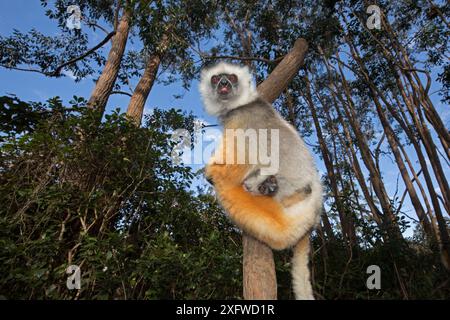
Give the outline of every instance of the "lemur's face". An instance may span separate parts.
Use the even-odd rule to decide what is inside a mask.
[[[232,99],[236,92],[238,85],[238,77],[234,74],[230,74],[222,73],[217,75],[213,75],[210,80],[212,88],[217,97],[222,100],[227,100]]]

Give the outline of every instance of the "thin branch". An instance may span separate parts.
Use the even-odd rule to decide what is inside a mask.
[[[441,148],[436,148],[437,151],[442,158],[442,159],[450,168],[450,163],[440,149]]]
[[[404,202],[406,195],[409,192],[407,191],[409,190],[405,189],[400,201],[398,205],[398,207],[396,211],[396,215],[398,215],[399,214]],[[411,183],[413,183],[416,181],[418,181],[419,184],[421,182],[417,180],[416,177],[418,178],[421,174],[422,173],[422,169],[420,170],[419,170],[415,176],[411,179]],[[410,217],[407,215],[409,218],[417,222],[419,222],[420,221],[413,219],[415,218]],[[406,215],[404,212],[403,213]]]
[[[429,89],[430,89],[432,80],[430,74],[425,70],[423,70],[415,68],[405,68],[401,67],[401,68],[403,71],[414,72],[424,73],[426,75],[427,79],[427,83],[425,91],[425,95],[429,96],[428,95]]]
[[[245,61],[258,61],[270,64],[275,64],[281,61],[285,56],[285,55],[279,57],[273,60],[259,57],[249,57],[231,56],[225,55],[213,56],[209,56],[201,55],[201,58],[204,59],[210,60],[221,59],[240,60]]]
[[[83,59],[91,54],[97,50],[109,41],[115,34],[114,30],[113,32],[109,33],[102,41],[95,46],[79,56],[68,61],[58,66],[54,71],[50,72],[45,72],[41,70],[35,69],[30,69],[18,67],[9,66],[9,65],[0,64],[1,67],[8,69],[16,70],[20,71],[33,72],[42,74],[49,77],[59,77],[63,68],[78,61]]]
[[[111,32],[109,31],[105,28],[92,21],[86,21],[85,23],[86,25],[94,27],[99,29],[105,33],[105,34],[109,34]]]
[[[113,91],[112,90],[111,95],[116,94],[126,95],[130,97],[132,97],[132,94],[128,92],[124,91]]]
[[[68,61],[57,67],[53,73],[53,76],[58,76],[63,68],[78,61],[83,59],[97,50],[109,41],[116,33],[117,32],[113,31],[108,34],[102,41],[92,48],[81,55]]]
[[[2,64],[0,64],[1,67],[8,69],[21,71],[30,72],[38,73],[43,74],[47,76],[50,74],[44,72],[40,70],[34,69],[30,69],[18,67],[13,67],[8,65]]]

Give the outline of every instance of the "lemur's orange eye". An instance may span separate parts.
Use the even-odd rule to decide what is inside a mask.
[[[215,75],[211,77],[211,83],[215,85],[219,82],[220,78],[219,76]]]
[[[227,76],[229,77],[227,78],[231,81],[230,82],[234,84],[238,82],[238,78],[235,74],[231,74]]]

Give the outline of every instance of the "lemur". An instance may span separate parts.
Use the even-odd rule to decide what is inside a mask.
[[[293,247],[292,274],[294,291],[296,299],[314,299],[308,266],[310,246],[309,235],[319,222],[322,208],[322,185],[311,154],[293,126],[283,119],[274,108],[259,95],[253,83],[250,71],[247,67],[221,62],[211,67],[205,68],[201,71],[200,91],[206,112],[217,117],[223,127],[224,133],[220,143],[205,169],[205,175],[213,184],[219,200],[233,222],[244,231],[276,250],[280,250]],[[279,157],[278,172],[267,174],[268,164],[259,160],[255,163],[248,162],[250,147],[247,142],[239,148],[235,137],[230,138],[226,133],[230,130],[242,130],[252,129],[257,132],[258,140],[264,139],[260,129],[266,129],[268,150],[274,147]],[[278,142],[269,134],[274,130],[278,132]],[[235,159],[242,155],[246,161],[240,163]]]

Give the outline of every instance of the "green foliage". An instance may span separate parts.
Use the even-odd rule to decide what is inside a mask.
[[[115,9],[129,9],[132,18],[129,42],[137,45],[125,52],[114,90],[119,91],[142,74],[149,56],[158,55],[162,63],[156,81],[167,84],[180,80],[183,87],[188,89],[202,63],[215,62],[205,57],[227,55],[275,59],[287,53],[297,38],[305,37],[310,48],[302,70],[275,104],[283,116],[299,129],[303,137],[313,137],[316,126],[311,120],[311,110],[305,102],[306,76],[310,77],[312,98],[330,155],[339,183],[339,195],[333,194],[329,175],[324,177],[325,205],[335,239],[331,239],[320,229],[313,236],[312,270],[315,294],[320,299],[448,299],[450,292],[449,277],[440,260],[438,246],[417,226],[413,239],[389,239],[386,225],[375,223],[356,179],[349,155],[350,142],[361,138],[352,131],[344,137],[339,109],[347,103],[339,97],[342,80],[335,61],[342,59],[358,122],[369,145],[375,147],[382,142],[371,90],[357,63],[349,54],[344,35],[351,37],[372,82],[399,110],[404,109],[396,80],[403,55],[430,74],[435,68],[442,89],[437,91],[444,101],[450,101],[450,68],[448,62],[448,30],[438,10],[448,19],[450,5],[442,1],[424,1],[377,2],[395,32],[365,30],[367,2],[361,1],[234,1],[106,1],[90,0],[79,2],[83,20],[83,30],[67,30],[65,25],[71,0],[41,1],[48,17],[56,22],[62,32],[56,37],[50,37],[34,29],[26,33],[16,30],[7,36],[0,36],[0,65],[5,68],[32,71],[55,77],[60,76],[58,67],[90,49],[87,30],[95,31],[102,25],[111,32],[115,23]],[[84,107],[86,100],[75,97],[69,109],[57,98],[41,103],[27,103],[13,96],[0,96],[0,298],[79,299],[164,299],[241,298],[242,287],[240,236],[211,196],[196,185],[195,174],[188,168],[175,164],[169,156],[173,145],[169,134],[176,128],[193,128],[193,117],[176,110],[157,110],[146,120],[143,128],[137,128],[116,110],[99,125],[98,115]],[[279,299],[292,299],[289,252],[275,253]],[[79,80],[95,73],[105,61],[103,54],[96,51],[64,68]],[[82,274],[81,291],[66,289],[66,268],[72,264],[80,265]],[[400,232],[409,227],[402,199],[396,193],[390,200]],[[382,273],[381,290],[367,290],[366,267],[378,264]],[[277,64],[252,61],[258,82],[266,77]],[[355,228],[354,239],[344,238],[342,228],[349,221]],[[374,149],[374,159],[390,155],[390,150]],[[321,146],[312,144],[314,152],[319,153]],[[333,66],[325,69],[324,58]],[[397,43],[406,50],[400,55]],[[119,10],[119,19],[125,11]]]
[[[24,33],[18,30],[14,30],[11,36],[0,36],[0,66],[5,68],[23,70],[40,73],[52,77],[57,77],[61,76],[61,70],[57,68],[66,62],[76,58],[89,49],[89,41],[86,34],[65,29],[57,36],[48,36],[32,28],[28,33]],[[78,82],[85,77],[94,73],[95,67],[103,64],[105,60],[103,56],[96,52],[93,52],[85,59],[80,60],[78,64],[70,64],[65,67],[65,72],[71,72]]]
[[[63,299],[180,299],[241,298],[242,286],[240,236],[211,196],[203,192],[193,192],[194,175],[190,169],[173,163],[169,156],[173,143],[170,139],[170,131],[176,128],[193,129],[193,117],[172,109],[167,111],[157,109],[147,118],[145,128],[137,128],[116,110],[98,127],[95,114],[84,107],[85,99],[74,97],[70,108],[64,108],[58,98],[50,99],[47,104],[27,103],[15,97],[1,97],[0,119],[2,135],[0,150],[0,270],[0,295],[6,298]],[[439,260],[438,249],[432,251],[418,228],[415,238],[405,243],[384,243],[378,229],[364,220],[355,218],[357,228],[362,235],[350,253],[339,233],[336,241],[326,240],[325,247],[319,233],[314,235],[312,267],[315,292],[318,298],[341,299],[446,298],[449,294],[446,274]],[[292,299],[289,251],[275,253],[279,299]],[[367,290],[365,269],[372,264],[380,266],[382,273],[382,290]],[[81,268],[81,291],[66,289],[66,268],[73,263]],[[349,207],[348,214],[355,209]]]
[[[390,244],[378,242],[372,247],[362,248],[356,247],[350,252],[348,247],[344,246],[342,241],[328,243],[326,247],[322,245],[320,238],[314,238],[314,247],[318,249],[313,258],[312,266],[315,282],[314,286],[316,295],[327,299],[448,299],[450,292],[450,287],[448,283],[448,274],[441,263],[438,249],[432,250],[423,240],[409,239],[406,244],[396,243]],[[365,272],[370,265],[376,265],[380,267],[381,275],[381,290],[369,290],[366,286],[366,280],[370,275]]]
[[[147,119],[145,128],[137,128],[116,111],[99,126],[95,125],[95,114],[78,105],[85,103],[83,99],[75,98],[70,109],[64,109],[59,98],[51,99],[46,106],[29,104],[12,97],[2,97],[1,123],[8,123],[10,130],[1,145],[0,168],[0,235],[1,295],[7,298],[69,299],[76,296],[77,292],[66,289],[66,267],[72,263],[81,267],[82,283],[78,297],[83,299],[226,298],[238,298],[241,293],[241,254],[239,235],[226,219],[211,196],[194,194],[190,189],[194,175],[189,168],[174,164],[169,156],[173,144],[170,140],[170,130],[177,128],[192,128],[193,117],[184,115],[176,110],[157,110]],[[23,106],[27,116],[9,118],[7,109]]]

